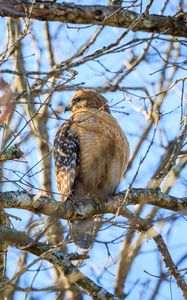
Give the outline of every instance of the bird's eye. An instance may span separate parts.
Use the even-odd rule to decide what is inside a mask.
[[[73,99],[73,102],[76,103],[80,101],[82,99],[79,97],[77,97]]]

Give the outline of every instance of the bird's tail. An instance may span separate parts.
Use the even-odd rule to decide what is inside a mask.
[[[95,240],[97,232],[101,224],[99,221],[99,218],[96,218],[92,220],[84,220],[69,222],[69,232],[72,239],[76,246],[86,251],[90,249],[92,246]]]

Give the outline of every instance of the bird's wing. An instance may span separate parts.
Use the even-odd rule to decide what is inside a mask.
[[[76,177],[78,172],[79,158],[79,149],[78,138],[72,133],[71,128],[71,121],[66,121],[59,129],[56,135],[54,143],[54,148],[55,168],[57,184],[57,187],[63,201],[65,201],[68,197],[68,196],[72,194],[75,182]]]

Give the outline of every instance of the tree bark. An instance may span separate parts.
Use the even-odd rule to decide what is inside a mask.
[[[181,37],[187,37],[187,32],[186,13],[182,13],[172,16],[164,16],[153,14],[139,14],[133,11],[118,7],[95,5],[91,6],[85,5],[77,5],[73,3],[56,3],[44,2],[34,3],[23,0],[21,2],[17,0],[0,0],[0,16],[5,17],[7,16],[16,18],[25,17],[42,21],[56,21],[64,23],[83,24],[89,24],[114,27],[127,28],[134,23],[131,29],[134,31],[140,31],[156,33]]]
[[[106,213],[120,214],[124,215],[125,211],[125,206],[132,204],[150,204],[161,208],[168,209],[172,211],[186,213],[187,211],[187,197],[179,198],[163,193],[158,189],[133,189],[118,193],[114,196],[107,199],[107,201],[100,203],[96,199],[85,198],[80,201],[74,200],[73,197],[69,198],[66,202],[60,202],[56,201],[51,197],[47,195],[34,195],[30,194],[25,191],[20,191],[0,192],[0,208],[16,208],[25,209],[36,214],[42,214],[56,217],[57,218],[61,218],[72,221],[73,220],[87,219],[94,216],[94,215]]]

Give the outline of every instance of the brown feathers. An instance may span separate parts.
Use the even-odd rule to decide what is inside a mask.
[[[121,180],[126,169],[129,157],[129,144],[122,130],[116,120],[111,114],[108,104],[105,98],[92,90],[80,90],[74,95],[66,109],[67,110],[72,110],[72,117],[62,125],[58,131],[55,139],[54,150],[56,174],[58,189],[62,196],[63,201],[67,199],[70,194],[74,194],[81,202],[81,197],[92,195],[101,200],[105,199],[114,192]]]

